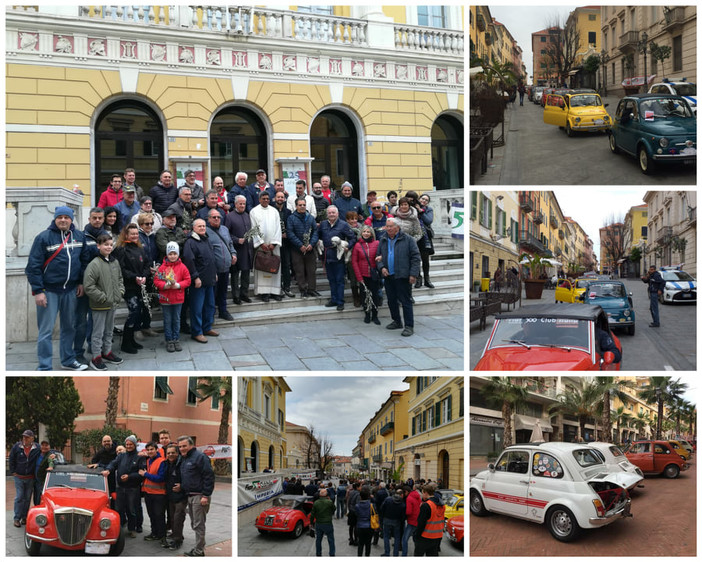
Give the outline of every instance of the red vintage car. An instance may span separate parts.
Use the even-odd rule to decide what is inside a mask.
[[[681,471],[687,470],[689,466],[682,457],[675,452],[672,447],[667,441],[649,440],[641,440],[633,442],[626,453],[626,457],[631,463],[640,468],[644,474],[662,474],[668,478],[676,478]]]
[[[117,556],[123,552],[125,541],[121,528],[119,513],[109,508],[109,492],[106,477],[97,469],[92,469],[79,465],[59,465],[47,474],[40,504],[31,508],[27,514],[25,534],[25,548],[29,555],[38,555],[43,544],[66,550],[76,551],[81,550],[88,554],[99,554]]]
[[[615,354],[611,351],[603,351],[600,347],[603,333],[609,336],[621,355],[622,349],[619,339],[611,332],[607,315],[600,306],[583,304],[552,304],[524,306],[516,310],[497,314],[495,323],[482,355],[474,369],[478,371],[533,370],[543,371],[620,370],[622,361],[615,362]]]
[[[281,495],[273,500],[273,505],[261,512],[255,521],[255,526],[261,534],[267,534],[268,532],[287,533],[291,533],[293,538],[298,538],[310,524],[309,515],[311,511],[313,503],[313,498],[309,496],[287,495]]]
[[[451,517],[446,524],[445,531],[448,540],[455,544],[460,548],[463,549],[464,545],[463,541],[464,535],[464,516],[462,515]]]

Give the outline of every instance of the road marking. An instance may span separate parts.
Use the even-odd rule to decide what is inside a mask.
[[[668,365],[664,365],[664,370],[668,371],[672,371],[675,370],[672,366]]]

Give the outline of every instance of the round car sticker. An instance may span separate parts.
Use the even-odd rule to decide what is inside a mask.
[[[551,476],[551,473],[547,471],[545,473],[544,471],[544,476],[547,477]]]
[[[539,466],[539,472],[544,473],[546,470],[547,469],[543,466]]]
[[[535,461],[539,459],[540,457],[540,456],[537,452],[534,456],[534,459]]]
[[[555,478],[559,475],[555,472],[550,475]]]

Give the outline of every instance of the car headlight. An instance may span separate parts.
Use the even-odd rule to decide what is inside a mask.
[[[669,140],[667,138],[663,137],[659,139],[659,144],[662,148],[666,148],[669,144]]]
[[[574,120],[574,121],[576,124],[580,123],[581,119],[580,117],[576,117]]]
[[[106,530],[110,528],[111,527],[111,523],[110,519],[106,518],[102,518],[99,523],[100,530],[101,529]]]
[[[35,520],[38,526],[42,527],[46,526],[48,522],[48,518],[44,514],[40,514],[36,516]]]
[[[610,120],[610,119],[609,115],[605,115],[603,118],[603,119],[605,122],[609,122]]]

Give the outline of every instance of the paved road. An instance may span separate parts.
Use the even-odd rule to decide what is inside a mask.
[[[482,518],[470,516],[470,556],[549,556],[581,556],[585,557],[602,556],[613,557],[696,556],[696,462],[693,456],[690,470],[681,473],[677,479],[671,480],[661,477],[645,477],[643,489],[636,489],[632,494],[632,518],[622,519],[600,529],[584,530],[582,536],[572,543],[562,543],[553,538],[545,526],[500,515],[490,515]]]
[[[646,292],[647,286],[638,279],[623,279],[628,291],[633,293],[632,297],[636,316],[636,334],[630,337],[625,330],[615,330],[621,341],[623,352],[622,371],[696,370],[696,304],[659,305],[661,328],[651,328],[647,325],[651,322],[648,298]],[[478,331],[478,321],[470,324],[470,365],[473,369],[480,358],[494,322],[492,316],[488,321],[487,330]],[[544,290],[541,301],[527,301],[523,298],[521,304],[554,303],[554,291]]]
[[[640,172],[637,161],[633,157],[611,153],[608,143],[608,136],[604,133],[582,133],[570,138],[556,126],[543,124],[543,108],[525,99],[524,106],[507,104],[505,129],[506,147],[495,149],[488,174],[477,177],[475,185],[580,185],[584,184],[607,185],[696,185],[696,168],[692,166],[675,166],[665,167],[655,174],[647,176]],[[616,109],[619,98],[609,97],[603,100],[608,105],[607,110],[611,117]]]
[[[212,504],[206,521],[206,556],[232,556],[232,486],[230,482],[221,482],[217,480],[212,498]],[[146,508],[142,501],[144,513],[144,532],[133,539],[127,538],[122,556],[162,557],[181,556],[195,547],[195,535],[191,528],[191,519],[186,515],[183,546],[180,550],[172,551],[161,548],[157,541],[144,541],[143,537],[150,533],[149,519]],[[24,527],[18,528],[13,527],[13,504],[15,496],[14,481],[12,477],[6,477],[6,556],[27,556],[24,546]],[[44,556],[74,556],[83,552],[69,551],[42,545],[40,554]]]

